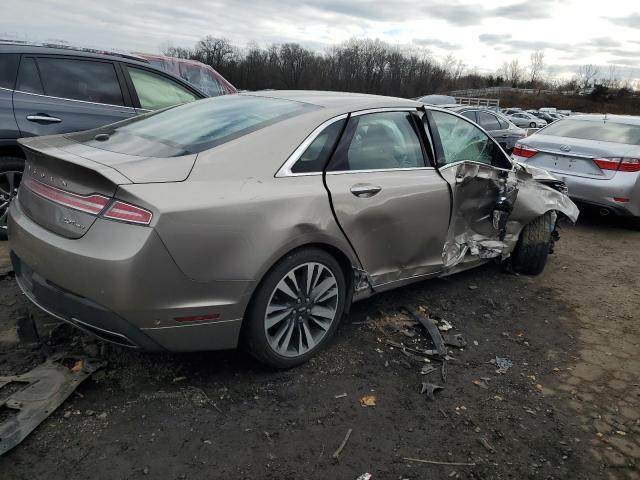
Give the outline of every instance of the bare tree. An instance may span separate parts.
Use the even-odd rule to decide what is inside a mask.
[[[540,78],[544,69],[544,52],[540,50],[535,50],[537,51],[532,52],[530,56],[529,75],[529,79],[532,87],[534,88],[536,83]]]
[[[233,57],[235,50],[228,40],[221,38],[216,38],[211,36],[207,36],[196,44],[194,55],[196,59],[217,69],[219,69]]]
[[[524,70],[520,64],[519,59],[514,59],[509,62],[508,67],[508,73],[507,78],[512,87],[517,87],[519,84],[524,73]]]
[[[579,71],[579,75],[583,88],[588,88],[599,72],[599,68],[595,65],[591,64],[587,64],[580,67]]]

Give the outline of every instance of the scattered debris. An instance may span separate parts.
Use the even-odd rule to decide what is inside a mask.
[[[443,340],[446,345],[453,346],[459,348],[466,347],[467,343],[462,334],[446,334],[442,336]]]
[[[180,390],[181,392],[185,399],[186,399],[192,403],[196,406],[201,407],[208,405],[214,405],[213,403],[204,391],[198,388],[190,386]]]
[[[473,380],[472,383],[477,386],[484,389],[488,389],[488,385],[487,385],[486,381],[482,380]]]
[[[425,328],[429,334],[435,346],[435,349],[440,356],[445,357],[447,354],[447,350],[437,325],[434,320],[421,314],[411,307],[402,307]]]
[[[49,359],[23,375],[0,377],[0,389],[13,382],[26,385],[22,389],[12,394],[0,403],[0,409],[10,414],[0,425],[0,455],[4,454],[22,441],[43,421],[60,406],[77,387],[103,364],[98,362],[91,362],[84,358],[71,357],[64,355],[58,355]],[[76,360],[72,369],[68,368],[65,364],[69,360]]]
[[[438,368],[432,365],[424,365],[421,370],[420,372],[422,375],[426,375],[436,371],[438,370]]]
[[[339,457],[342,451],[345,447],[353,430],[353,429],[349,428],[343,440],[336,451],[333,453],[332,457],[337,460]]]
[[[445,332],[450,330],[453,329],[453,325],[449,322],[446,320],[442,320],[441,319],[440,324],[438,327],[439,330]]]
[[[496,450],[495,449],[489,442],[485,437],[479,437],[478,440],[480,443],[485,449],[491,453],[495,453]]]
[[[347,397],[347,393],[344,393],[336,395],[333,397],[336,399]]]
[[[372,406],[376,406],[376,396],[374,395],[367,395],[360,398],[360,402],[361,406],[366,407]]]
[[[415,458],[403,457],[404,460],[414,462],[438,465],[459,466],[475,466],[475,463],[453,462],[447,462],[431,460],[419,459]]]
[[[372,475],[369,473],[363,473],[362,475],[358,476],[356,480],[370,480],[372,479]]]
[[[434,396],[435,391],[441,390],[445,387],[427,382],[423,382],[422,385],[420,394],[425,393],[426,393],[428,399],[434,401],[435,399],[435,394]]]
[[[172,383],[176,383],[181,382],[187,380],[187,377],[185,376],[181,376],[173,378]]]
[[[471,290],[474,290],[478,288],[478,286],[476,285],[472,285],[474,284],[470,285],[467,287]]]
[[[496,355],[495,359],[495,363],[498,367],[497,373],[504,373],[513,366],[513,361],[507,357],[497,357]]]

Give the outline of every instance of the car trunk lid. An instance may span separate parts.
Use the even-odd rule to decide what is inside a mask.
[[[615,170],[601,169],[595,161],[602,158],[616,158],[623,157],[630,150],[629,146],[624,146],[608,142],[560,137],[547,135],[533,135],[518,142],[521,146],[537,151],[533,156],[524,158],[524,162],[551,172],[566,175],[573,175],[605,180],[612,178],[616,174]]]

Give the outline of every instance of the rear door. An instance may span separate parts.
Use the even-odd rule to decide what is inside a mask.
[[[22,137],[37,136],[71,132],[90,129],[119,121],[136,115],[136,110],[130,107],[131,103],[121,74],[113,62],[82,57],[62,56],[40,56],[22,55],[16,88],[13,99],[15,115]]]
[[[483,259],[502,254],[501,242],[505,236],[508,217],[517,196],[517,181],[510,162],[499,145],[475,125],[465,119],[447,112],[433,110],[428,112],[427,117],[436,150],[438,170],[451,187],[453,198],[452,215],[447,240],[444,251],[445,267],[451,267],[463,260],[468,252]]]
[[[374,287],[379,288],[410,277],[433,274],[442,270],[442,249],[447,233],[450,208],[450,194],[448,186],[428,160],[427,153],[419,136],[424,135],[415,109],[392,111],[377,111],[352,114],[327,170],[325,177],[336,218],[356,252]]]

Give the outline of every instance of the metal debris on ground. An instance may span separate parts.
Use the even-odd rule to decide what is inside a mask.
[[[357,477],[356,480],[370,480],[372,479],[372,475],[369,473],[363,473],[363,474]]]
[[[353,429],[349,428],[343,440],[336,451],[333,453],[332,457],[337,460],[339,457],[342,451],[345,447],[353,430]]]
[[[420,372],[422,375],[426,375],[436,371],[438,371],[438,369],[436,366],[430,365],[424,365],[421,370]]]
[[[423,315],[414,309],[406,306],[402,308],[406,311],[426,329],[430,336],[435,346],[435,349],[440,356],[445,357],[447,354],[447,350],[437,325],[433,319]]]
[[[513,366],[513,361],[507,357],[499,357],[495,356],[495,362],[498,367],[497,373],[504,373],[510,368]]]
[[[426,393],[428,399],[434,401],[435,399],[435,394],[434,396],[435,391],[441,390],[445,387],[427,382],[423,382],[422,385],[420,394],[421,393]]]
[[[445,332],[450,330],[453,329],[453,325],[449,322],[446,320],[441,320],[439,326],[438,324],[438,329],[441,331]]]
[[[341,393],[343,394],[338,394],[333,397],[336,399],[347,397],[347,393]]]
[[[466,347],[467,343],[462,334],[446,334],[442,336],[443,340],[445,344],[454,347],[461,348]]]
[[[362,407],[376,406],[376,396],[374,395],[367,395],[360,398],[360,403]]]
[[[473,380],[472,383],[477,386],[484,389],[488,389],[488,385],[487,385],[486,381],[482,380]]]
[[[477,464],[472,462],[467,463],[463,462],[450,462],[440,461],[421,459],[415,458],[403,457],[403,459],[407,461],[423,463],[436,465],[459,466],[474,466]]]
[[[489,442],[485,437],[479,437],[478,440],[480,443],[485,449],[491,453],[495,453],[496,450],[495,449]]]
[[[6,418],[0,425],[0,455],[4,454],[22,441],[43,421],[60,406],[77,387],[95,371],[104,365],[100,362],[93,362],[86,358],[66,355],[58,355],[50,358],[30,371],[21,375],[0,377],[0,390],[12,383],[22,384],[23,388],[0,400],[0,412],[4,412]],[[73,369],[66,366],[69,360],[73,361]]]

